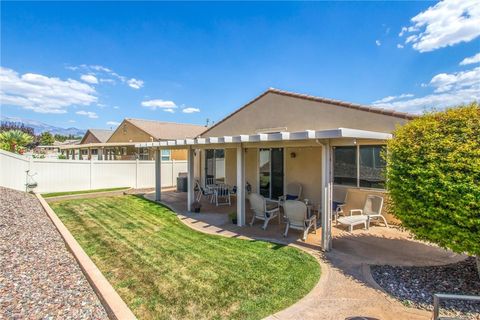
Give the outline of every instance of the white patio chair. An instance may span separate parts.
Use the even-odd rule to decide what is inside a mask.
[[[231,192],[229,186],[225,184],[220,184],[215,187],[213,196],[216,206],[223,205],[227,205],[231,206]]]
[[[196,196],[195,198],[197,202],[200,202],[203,196],[205,196],[210,203],[213,196],[213,190],[207,189],[208,188],[203,188],[198,180],[195,180],[195,186]]]
[[[304,231],[302,239],[305,241],[307,237],[309,231],[312,226],[316,234],[316,216],[312,215],[309,219],[307,216],[307,207],[304,202],[293,200],[287,200],[284,204],[284,212],[286,220],[286,227],[285,231],[284,236],[287,237],[289,229],[290,228]]]
[[[256,193],[252,193],[249,197],[251,208],[253,212],[252,222],[251,220],[250,226],[253,226],[255,219],[264,220],[263,228],[264,230],[268,227],[268,222],[279,215],[279,206],[272,209],[267,210],[267,202],[265,198],[261,195]]]
[[[279,201],[282,206],[284,202],[288,200],[300,200],[302,193],[302,185],[299,183],[289,183],[286,188],[286,194],[279,197]]]
[[[350,233],[353,229],[353,226],[363,224],[365,229],[369,227],[371,220],[379,218],[382,219],[386,227],[388,228],[388,224],[384,216],[381,214],[384,200],[383,197],[376,195],[368,195],[365,202],[363,209],[354,209],[350,210],[350,216],[337,218],[337,222],[341,224],[348,225]],[[354,213],[359,213],[359,215],[354,215]]]

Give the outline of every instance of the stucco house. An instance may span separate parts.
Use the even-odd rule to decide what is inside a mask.
[[[154,160],[154,152],[144,148],[136,148],[135,143],[142,142],[162,141],[164,140],[193,138],[197,136],[206,129],[204,126],[189,124],[127,118],[114,130],[88,129],[79,146],[68,146],[64,148],[64,154],[70,159],[126,160]],[[187,150],[164,150],[161,155],[161,159],[165,161],[174,160],[186,160]]]
[[[413,115],[346,102],[284,91],[271,88],[266,91],[200,134],[196,139],[181,139],[137,144],[138,147],[148,148],[160,154],[164,150],[188,149],[189,186],[188,197],[188,207],[194,199],[194,179],[204,184],[207,179],[215,179],[236,187],[238,226],[245,226],[245,213],[246,185],[253,192],[262,194],[265,198],[276,199],[285,194],[287,186],[292,183],[300,183],[302,187],[302,197],[320,207],[322,220],[322,245],[325,250],[330,249],[332,206],[332,201],[344,201],[348,191],[350,205],[363,205],[367,194],[385,194],[385,181],[382,173],[385,164],[380,154],[395,127],[413,119]],[[157,186],[156,191],[157,200],[162,199],[158,181],[160,172],[158,163],[156,169]]]

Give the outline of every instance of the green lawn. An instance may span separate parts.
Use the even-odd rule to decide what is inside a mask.
[[[261,241],[250,241],[203,234],[186,227],[169,209],[135,196],[119,196],[90,199],[67,200],[51,204],[53,209],[126,302],[139,319],[259,319],[278,311],[296,302],[313,288],[320,276],[320,266],[313,257],[297,249]]]
[[[116,188],[112,188],[98,189],[88,190],[72,191],[60,192],[48,193],[42,194],[42,197],[46,198],[53,197],[61,196],[70,195],[84,194],[101,192],[112,191],[125,190],[130,188],[126,187],[118,187]]]

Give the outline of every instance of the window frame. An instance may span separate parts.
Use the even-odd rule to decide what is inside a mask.
[[[374,147],[379,147],[386,148],[386,144],[372,143],[357,143],[354,145],[337,145],[333,146],[332,155],[333,153],[332,162],[332,182],[335,187],[352,188],[370,190],[382,191],[386,191],[386,188],[379,188],[360,186],[360,166],[361,168],[360,161],[361,161],[360,154],[360,149],[362,146],[367,147],[369,146]],[[356,157],[356,186],[351,185],[339,184],[334,182],[335,174],[333,169],[335,165],[335,147],[355,147]],[[385,186],[386,184],[386,178],[385,180]]]
[[[172,153],[170,149],[161,149],[161,155],[160,153],[161,161],[171,161],[172,159]],[[168,155],[166,155],[165,156],[164,151],[168,152]]]

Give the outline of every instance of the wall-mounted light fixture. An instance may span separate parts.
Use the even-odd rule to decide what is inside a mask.
[[[296,153],[295,152],[291,152],[290,155],[291,158],[296,158]]]

